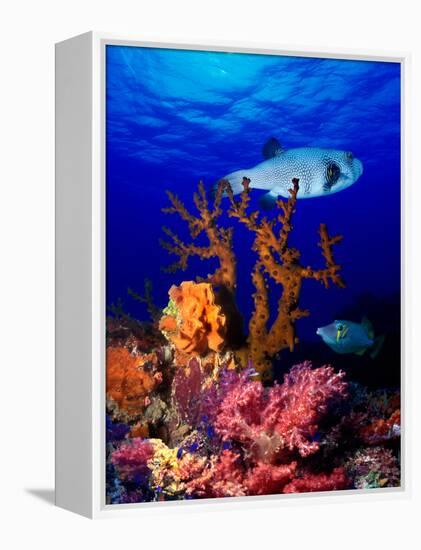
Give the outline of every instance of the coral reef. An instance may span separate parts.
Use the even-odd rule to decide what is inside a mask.
[[[395,487],[400,485],[400,470],[398,461],[391,449],[377,446],[378,447],[363,448],[358,450],[355,454],[351,455],[346,464],[346,468],[349,474],[353,479],[354,486],[359,489],[365,489],[387,487]]]
[[[220,260],[216,271],[204,280],[184,281],[169,288],[169,304],[162,311],[153,304],[150,283],[146,285],[144,297],[130,291],[131,296],[147,306],[153,322],[142,323],[127,315],[117,303],[107,320],[106,390],[107,394],[106,448],[107,503],[120,503],[314,492],[365,488],[397,487],[400,483],[400,394],[393,390],[370,390],[345,379],[345,372],[332,366],[304,361],[290,368],[281,363],[276,382],[270,379],[273,357],[283,350],[293,351],[298,340],[294,323],[309,312],[298,306],[302,284],[306,279],[343,286],[339,265],[335,262],[332,250],[342,237],[329,235],[325,225],[320,225],[320,246],[325,266],[317,270],[302,264],[299,251],[289,243],[299,183],[295,179],[287,201],[279,200],[275,218],[270,220],[250,210],[249,180],[243,179],[244,190],[236,200],[227,182],[220,182],[211,207],[202,184],[194,198],[199,215],[190,214],[182,202],[170,193],[171,206],[166,212],[178,214],[188,225],[193,243],[187,244],[171,231],[165,230],[172,242],[163,245],[180,259],[171,269],[185,269],[191,256]],[[221,227],[222,196],[228,196],[228,215],[248,228],[253,235],[256,260],[252,274],[255,290],[247,340],[241,333],[241,318],[236,305],[236,259],[232,250],[233,229]],[[277,288],[277,313],[271,313],[269,291]],[[207,237],[207,247],[196,240],[200,235]]]
[[[227,325],[230,331],[234,325],[239,327],[239,316],[235,303],[236,275],[236,261],[232,246],[233,229],[218,226],[218,220],[222,214],[221,203],[222,196],[226,193],[230,202],[228,215],[245,225],[255,236],[253,249],[258,255],[251,277],[255,287],[254,299],[254,311],[249,322],[248,354],[256,370],[264,377],[271,377],[271,358],[284,349],[293,350],[298,339],[295,333],[295,322],[310,313],[299,307],[299,298],[303,280],[308,279],[319,281],[327,288],[331,282],[343,288],[344,283],[340,275],[341,266],[336,263],[333,256],[333,246],[341,241],[342,236],[330,236],[324,223],[319,228],[320,240],[319,244],[325,263],[325,268],[316,269],[300,264],[300,250],[289,246],[289,237],[293,228],[292,221],[295,210],[299,185],[298,179],[293,180],[288,201],[278,200],[277,204],[279,212],[275,219],[260,218],[259,211],[248,212],[250,200],[250,180],[243,178],[244,189],[239,199],[235,199],[229,183],[223,180],[217,186],[213,208],[209,204],[203,185],[199,185],[199,193],[195,194],[194,200],[199,213],[198,217],[189,213],[183,203],[170,193],[171,207],[163,210],[169,213],[176,213],[187,222],[193,239],[205,231],[209,243],[207,247],[184,243],[168,229],[164,230],[172,240],[172,244],[163,241],[163,246],[170,252],[179,256],[180,260],[171,266],[170,270],[187,268],[188,259],[194,255],[206,260],[216,256],[219,260],[219,268],[207,278],[211,284],[221,288],[218,300],[226,308],[228,319]],[[278,303],[278,312],[270,328],[266,327],[270,317],[268,289],[265,275],[282,288]],[[232,343],[232,338],[228,336],[227,341]],[[237,344],[242,339],[237,335]]]
[[[309,361],[296,366],[284,375],[283,383],[265,387],[261,381],[255,379],[255,370],[224,364],[216,376],[208,376],[200,364],[201,358],[193,356],[187,366],[174,366],[167,389],[164,382],[157,387],[158,397],[153,397],[142,418],[148,423],[149,435],[134,437],[128,425],[111,418],[107,421],[108,475],[108,502],[132,502],[194,498],[206,498],[338,490],[353,488],[369,488],[400,485],[397,447],[387,448],[382,444],[395,444],[395,439],[383,440],[380,445],[366,447],[359,429],[355,429],[356,405],[345,407],[355,396],[350,396],[343,372],[336,372],[329,366],[314,368]],[[358,406],[369,409],[370,392],[358,398]],[[152,421],[153,400],[161,400],[156,419]],[[344,406],[345,416],[341,417]]]

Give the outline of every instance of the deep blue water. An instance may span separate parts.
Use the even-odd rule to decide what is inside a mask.
[[[153,281],[156,304],[166,306],[169,286],[212,272],[212,265],[193,260],[186,273],[164,274],[162,267],[174,261],[159,245],[163,224],[187,239],[186,227],[180,218],[162,213],[160,209],[169,204],[164,191],[172,190],[192,209],[192,195],[201,179],[208,186],[227,173],[262,162],[262,146],[269,137],[276,136],[286,149],[304,146],[325,147],[349,150],[364,163],[364,173],[355,185],[332,196],[298,201],[293,242],[302,251],[304,263],[322,267],[318,244],[317,228],[321,222],[326,223],[330,232],[343,234],[345,240],[334,250],[347,284],[346,289],[331,288],[327,290],[315,281],[305,281],[300,305],[311,310],[311,316],[296,323],[302,343],[302,354],[322,344],[314,330],[338,317],[357,321],[364,315],[371,317],[377,331],[387,334],[388,369],[399,370],[400,216],[400,65],[392,63],[170,50],[115,46],[107,46],[107,73],[107,305],[122,300],[126,311],[141,319],[148,319],[145,308],[126,295],[128,286],[141,292],[145,277]],[[236,225],[236,248],[239,259],[238,304],[247,320],[251,307],[250,271],[255,256],[250,249],[252,236],[243,228]],[[337,359],[326,348],[327,359]]]

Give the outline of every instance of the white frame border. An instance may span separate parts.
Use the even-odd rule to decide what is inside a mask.
[[[402,52],[370,52],[358,50],[318,49],[299,47],[231,42],[211,42],[188,44],[176,42],[143,41],[135,37],[126,37],[105,33],[91,32],[92,48],[92,259],[91,267],[92,317],[92,397],[91,405],[92,433],[92,512],[89,516],[95,518],[111,517],[155,513],[159,510],[185,514],[187,506],[197,510],[219,510],[222,502],[225,510],[274,506],[303,506],[303,498],[307,504],[332,503],[361,502],[409,498],[411,494],[410,475],[410,439],[411,429],[409,412],[411,408],[410,384],[412,367],[408,352],[411,348],[410,332],[407,328],[411,317],[411,302],[409,298],[408,238],[412,215],[409,202],[409,153],[406,141],[410,135],[409,128],[408,84],[410,67],[410,54]],[[353,490],[293,495],[272,495],[170,502],[106,505],[105,500],[105,180],[105,53],[108,45],[223,52],[248,53],[266,55],[297,56],[400,63],[401,67],[401,302],[401,377],[403,428],[401,448],[402,478],[401,488],[362,490]],[[67,42],[87,36],[82,35]]]

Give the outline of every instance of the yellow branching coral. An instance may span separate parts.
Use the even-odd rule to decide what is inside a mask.
[[[173,206],[163,209],[165,213],[176,213],[187,223],[193,242],[200,234],[205,234],[208,241],[208,246],[198,246],[194,242],[189,244],[182,242],[179,237],[166,227],[164,231],[173,242],[161,241],[161,245],[172,254],[179,256],[179,260],[169,267],[168,271],[172,272],[178,269],[186,270],[189,258],[195,256],[204,259],[218,258],[220,266],[207,280],[215,286],[222,286],[233,292],[236,285],[236,259],[232,245],[233,228],[218,227],[217,220],[222,215],[221,204],[223,193],[222,185],[218,187],[212,209],[210,206],[203,183],[200,181],[198,192],[194,194],[194,202],[199,214],[198,216],[191,214],[180,200],[170,192],[167,194]]]
[[[187,281],[178,286],[172,286],[169,292],[170,300],[169,306],[164,311],[164,315],[160,321],[160,329],[174,345],[178,351],[201,355],[206,354],[209,350],[217,352],[223,348],[226,331],[226,319],[219,306],[215,304],[215,297],[212,287],[209,283],[198,283]]]
[[[264,375],[270,373],[271,364],[270,358],[285,348],[292,351],[298,340],[295,333],[295,322],[302,317],[309,315],[308,310],[299,309],[299,296],[304,278],[321,281],[327,288],[330,281],[341,287],[345,286],[339,273],[341,268],[334,260],[332,246],[342,240],[342,236],[338,235],[330,237],[325,224],[321,224],[319,230],[322,253],[325,260],[325,268],[317,270],[300,264],[300,251],[289,245],[288,238],[293,228],[292,220],[296,205],[299,182],[295,177],[292,181],[293,187],[290,191],[290,198],[286,201],[278,200],[277,205],[280,212],[275,219],[260,218],[258,211],[247,213],[250,199],[249,179],[243,178],[244,189],[238,201],[235,199],[228,182],[221,182],[231,202],[229,216],[236,218],[255,234],[253,250],[259,255],[252,274],[252,279],[255,287],[254,300],[254,311],[250,320],[248,342],[251,359],[256,370]],[[265,274],[282,288],[278,303],[278,313],[271,327],[267,327],[270,314],[268,292]]]

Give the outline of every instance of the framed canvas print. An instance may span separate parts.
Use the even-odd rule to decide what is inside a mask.
[[[400,434],[407,401],[404,396],[402,259],[403,255],[404,109],[405,57],[329,52],[293,51],[221,45],[177,45],[146,43],[89,33],[57,45],[56,88],[57,271],[56,504],[94,518],[123,509],[184,504],[284,499],[313,495],[340,499],[357,494],[388,494],[405,490],[403,471],[405,450]]]

